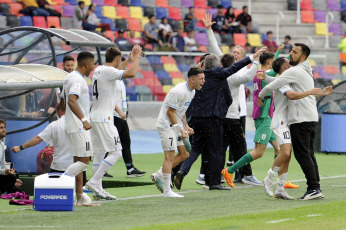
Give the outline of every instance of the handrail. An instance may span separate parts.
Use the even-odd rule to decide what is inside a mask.
[[[252,4],[252,0],[248,0],[248,12],[251,16]]]
[[[300,5],[301,1],[302,0],[297,0],[297,17],[296,24],[301,24],[301,3]]]
[[[281,12],[283,11],[278,11],[278,12],[276,16],[276,43],[278,44],[280,43],[279,36],[280,33],[279,32],[280,25],[279,27],[280,21],[280,20],[285,18],[285,15]]]
[[[329,41],[329,26],[332,22],[333,20],[334,22],[334,15],[330,12],[329,11],[326,15],[326,28],[325,43],[324,48],[330,48]],[[330,22],[329,19],[329,15],[330,17]]]

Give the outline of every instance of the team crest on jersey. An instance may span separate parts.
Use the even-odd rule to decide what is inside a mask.
[[[185,106],[189,106],[191,102],[185,102]]]
[[[253,84],[253,89],[254,91],[259,90],[258,84],[256,83]]]
[[[266,138],[266,134],[262,134],[262,140],[265,140]]]

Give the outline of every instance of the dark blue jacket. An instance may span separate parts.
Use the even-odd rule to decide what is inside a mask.
[[[196,91],[196,93],[191,103],[187,112],[187,117],[212,117],[225,118],[227,113],[228,109],[232,102],[232,98],[230,90],[228,85],[227,78],[235,73],[242,68],[251,63],[250,57],[247,57],[242,60],[238,62],[227,68],[217,67],[211,69],[207,69],[204,71],[205,77],[205,82],[201,90]]]

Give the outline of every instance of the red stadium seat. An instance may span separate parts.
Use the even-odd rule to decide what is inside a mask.
[[[56,11],[62,14],[62,9],[61,5],[51,5],[51,7],[55,8]]]
[[[110,39],[111,39],[111,40],[113,43],[115,39],[115,35],[113,31],[109,30],[107,30],[106,33],[106,37]],[[125,32],[124,34],[126,34]]]
[[[47,26],[49,29],[52,25],[53,26],[56,28],[61,28],[60,20],[59,17],[55,16],[48,16],[47,19]]]
[[[240,45],[240,46],[244,47],[247,42],[245,34],[241,33],[235,33],[233,36],[234,40],[234,44],[236,45]]]
[[[47,28],[47,25],[46,20],[44,16],[35,16],[31,17],[33,18],[33,26],[43,28]]]
[[[178,20],[182,20],[181,15],[181,13],[180,8],[170,7],[169,9],[168,7],[169,17],[171,19]]]
[[[63,0],[52,0],[52,6],[55,2],[55,4],[60,5],[69,5],[69,3],[65,3],[65,1]]]
[[[104,0],[104,5],[112,6],[116,6],[117,5],[117,1],[115,0]]]
[[[324,70],[326,73],[335,74],[339,74],[339,68],[336,66],[324,66]]]
[[[315,23],[313,11],[309,10],[310,11],[301,11],[301,21],[304,23]]]
[[[312,1],[310,0],[302,0],[300,4],[301,4],[301,10],[314,10],[312,7]]]
[[[207,3],[207,1],[205,0],[194,0],[194,6],[198,8],[203,8],[204,9],[208,8]]]
[[[146,80],[143,78],[133,78],[132,80],[135,85],[146,85]]]
[[[169,56],[162,56],[160,57],[162,64],[176,64],[175,59],[173,57]]]
[[[156,0],[156,7],[168,8],[168,1],[166,0]]]
[[[18,12],[23,9],[23,8],[22,4],[14,2],[14,3],[9,4],[10,8],[10,14],[18,16],[23,15]]]
[[[129,30],[138,31],[142,31],[141,24],[140,20],[138,19],[128,19],[128,26]]]
[[[129,11],[128,7],[124,6],[117,6],[116,8],[117,12],[117,16],[122,18],[123,19],[128,19],[129,17]]]
[[[241,9],[234,9],[234,11],[235,17],[236,17],[244,11]]]
[[[173,80],[173,78],[177,78],[180,79],[178,78],[184,79],[184,77],[182,73],[177,71],[175,72],[169,72],[169,74]]]
[[[195,8],[195,17],[198,19],[205,19],[206,15],[206,9],[199,8]]]

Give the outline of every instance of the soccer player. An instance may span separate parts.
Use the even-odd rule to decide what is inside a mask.
[[[290,129],[291,139],[294,151],[294,154],[304,173],[307,180],[307,192],[298,200],[308,200],[325,198],[320,189],[318,167],[314,152],[313,143],[314,143],[316,123],[318,120],[318,115],[315,98],[311,95],[310,95],[301,99],[288,102],[288,108],[287,123]],[[289,65],[293,66],[281,74],[281,76],[274,81],[263,88],[259,95],[261,99],[270,92],[284,86],[289,84],[294,91],[299,92],[310,90],[314,88],[314,84],[311,66],[307,59],[310,54],[310,48],[306,45],[302,43],[296,43],[290,53]]]
[[[189,154],[186,150],[182,138],[188,138],[188,134],[190,135],[194,134],[194,130],[188,126],[185,113],[195,95],[195,89],[200,90],[205,81],[204,70],[198,67],[191,67],[188,73],[188,81],[177,85],[169,91],[165,98],[158,117],[156,125],[161,138],[161,144],[164,150],[165,158],[163,165],[157,172],[152,174],[151,178],[155,183],[158,189],[162,192],[164,197],[184,197],[172,191],[170,186],[171,178],[171,173],[172,167],[175,167],[189,156]],[[178,149],[178,153],[176,156],[175,153]]]
[[[66,103],[65,128],[67,142],[71,153],[75,162],[66,169],[65,174],[76,177],[76,191],[77,201],[76,205],[82,206],[87,205],[85,206],[91,205],[91,199],[87,194],[83,193],[83,177],[82,172],[89,166],[89,159],[92,155],[91,140],[89,131],[92,127],[89,121],[89,110],[90,108],[89,93],[88,87],[86,81],[84,80],[84,76],[89,76],[94,67],[94,55],[87,51],[81,51],[77,57],[77,65],[76,70],[68,74],[64,80],[63,85],[63,90],[62,95]]]
[[[116,199],[116,197],[105,191],[102,186],[102,177],[115,163],[122,155],[121,151],[122,147],[120,142],[120,138],[117,130],[113,123],[113,114],[116,104],[116,98],[115,94],[116,88],[116,81],[125,78],[134,78],[138,70],[140,57],[143,49],[138,45],[135,45],[130,54],[130,60],[133,61],[133,65],[126,70],[121,70],[129,63],[125,62],[121,62],[121,51],[116,48],[108,48],[105,54],[106,60],[105,65],[99,66],[95,69],[93,76],[93,104],[91,110],[90,116],[93,127],[91,134],[94,154],[93,169],[93,177],[86,183],[86,187],[93,192],[95,197],[105,199]],[[107,158],[104,158],[107,151],[108,153]]]

